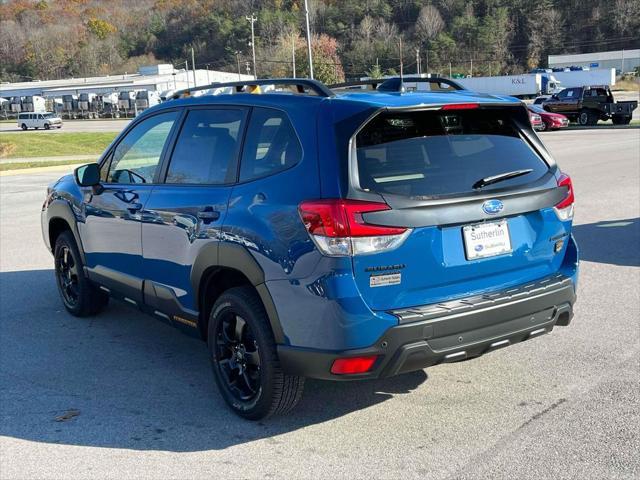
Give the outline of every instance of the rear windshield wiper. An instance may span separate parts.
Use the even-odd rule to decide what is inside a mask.
[[[473,189],[479,189],[491,184],[493,184],[509,179],[525,175],[533,171],[533,169],[521,169],[496,175],[483,178],[475,182],[472,186]]]

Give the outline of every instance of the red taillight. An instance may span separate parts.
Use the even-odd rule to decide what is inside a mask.
[[[565,208],[573,204],[575,200],[574,192],[571,179],[567,174],[562,173],[558,180],[558,186],[561,187],[566,186],[567,188],[566,196],[562,201],[555,205],[556,208],[561,209]]]
[[[335,360],[331,368],[331,373],[339,375],[348,374],[356,374],[368,372],[374,365],[378,357],[376,354],[372,356],[368,356],[345,358]]]
[[[389,206],[385,203],[338,199],[326,199],[328,200],[307,201],[300,203],[299,211],[306,228],[310,234],[334,238],[375,236],[386,235],[398,235],[405,232],[406,228],[380,226],[365,223],[362,217],[362,213],[389,210]]]
[[[459,104],[449,104],[445,105],[440,109],[443,110],[464,110],[475,109],[479,108],[479,104],[477,103],[463,103]]]

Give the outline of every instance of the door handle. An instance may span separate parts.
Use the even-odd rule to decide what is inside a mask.
[[[143,206],[141,203],[135,202],[137,203],[133,203],[127,206],[127,210],[128,210],[133,213],[141,210]]]
[[[197,217],[203,221],[203,223],[209,223],[213,221],[218,220],[220,217],[220,212],[212,209],[207,209],[200,211],[197,213]]]

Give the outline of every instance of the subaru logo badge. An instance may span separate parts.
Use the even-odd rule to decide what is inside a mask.
[[[482,208],[485,213],[489,215],[495,215],[499,213],[503,210],[504,206],[501,200],[496,199],[492,199],[484,202]]]

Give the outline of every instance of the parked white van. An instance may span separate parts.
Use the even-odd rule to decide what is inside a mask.
[[[62,120],[56,113],[48,112],[37,112],[35,113],[32,112],[28,113],[20,113],[18,116],[18,127],[22,128],[22,130],[26,130],[29,128],[33,128],[37,129],[42,128],[48,130],[53,127],[58,128],[62,128]]]

